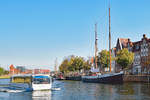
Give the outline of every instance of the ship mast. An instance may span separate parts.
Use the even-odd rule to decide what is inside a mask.
[[[97,34],[97,22],[95,25],[95,67],[97,70],[97,50],[98,52],[97,43],[97,39],[98,41]]]
[[[110,62],[110,73],[111,71],[111,28],[110,24],[111,20],[110,17],[111,19],[110,14],[110,1],[109,3],[109,50]]]

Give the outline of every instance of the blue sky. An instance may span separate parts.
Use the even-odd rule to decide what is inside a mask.
[[[4,0],[0,2],[0,61],[0,65],[8,67],[9,64],[19,65],[36,66],[43,68],[49,68],[53,69],[55,59],[57,58],[59,65],[65,56],[68,56],[72,54],[85,57],[92,56],[94,55],[94,25],[97,21],[98,25],[98,46],[99,50],[108,48],[108,0]],[[150,38],[150,12],[149,0],[111,0],[111,21],[112,43],[112,47],[115,46],[116,41],[118,37],[129,38],[134,41],[140,40],[144,32]]]

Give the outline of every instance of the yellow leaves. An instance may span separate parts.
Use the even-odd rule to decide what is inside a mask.
[[[123,69],[127,67],[131,64],[133,63],[134,57],[134,53],[128,51],[128,49],[124,49],[120,50],[118,53],[117,51],[116,62],[123,67]]]

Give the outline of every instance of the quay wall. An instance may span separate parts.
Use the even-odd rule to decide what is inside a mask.
[[[150,84],[150,75],[124,75],[123,77],[123,81],[126,82],[149,82]],[[70,80],[77,81],[81,81],[82,80],[81,76],[69,76],[64,78],[66,79],[64,80]]]
[[[123,77],[123,81],[126,82],[150,82],[150,75],[124,75]]]
[[[79,81],[83,80],[81,78],[81,76],[71,76],[64,78],[67,80]]]

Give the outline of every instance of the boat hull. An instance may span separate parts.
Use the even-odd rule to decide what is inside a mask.
[[[10,85],[11,89],[18,90],[30,91],[37,90],[51,90],[52,86],[52,84],[32,84],[32,85],[25,83],[11,83]]]
[[[32,89],[35,90],[51,90],[52,86],[52,84],[32,84]]]
[[[118,73],[120,74],[109,75],[111,76],[107,75],[109,76],[104,76],[100,75],[102,76],[92,77],[82,77],[82,81],[84,82],[93,83],[105,83],[110,84],[123,83],[123,73]]]
[[[10,87],[9,88],[13,90],[23,90],[29,92],[33,90],[32,86],[30,85],[32,84],[22,83],[10,83]]]

